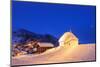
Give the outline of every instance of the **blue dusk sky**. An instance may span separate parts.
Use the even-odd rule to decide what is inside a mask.
[[[31,2],[14,1],[12,1],[12,28],[13,32],[15,30],[22,29],[22,28],[30,31],[33,32],[41,34],[50,34],[58,38],[60,38],[60,36],[62,36],[64,32],[67,32],[71,30],[79,39],[79,42],[82,43],[95,43],[96,41],[95,42],[96,34],[96,8],[95,6],[81,5],[64,4],[53,4],[47,3]]]

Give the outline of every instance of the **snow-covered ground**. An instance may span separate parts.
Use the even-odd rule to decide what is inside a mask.
[[[53,63],[68,62],[84,61],[94,61],[95,59],[95,44],[81,44],[79,45],[71,46],[69,45],[59,46],[55,48],[50,49],[43,53],[35,55],[25,55],[16,57],[12,57],[12,65],[23,65],[36,64],[40,64]]]

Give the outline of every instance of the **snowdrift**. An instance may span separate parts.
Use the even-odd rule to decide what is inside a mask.
[[[45,52],[41,54],[33,55],[25,55],[16,57],[12,57],[12,65],[23,65],[36,64],[40,64],[53,63],[57,63],[68,62],[72,62],[87,61],[95,61],[95,44],[79,44],[81,45],[72,46],[68,45],[70,46],[66,45],[68,46],[64,45],[65,46],[59,46],[55,48],[50,49]]]

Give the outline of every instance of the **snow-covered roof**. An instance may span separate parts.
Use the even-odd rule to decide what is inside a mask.
[[[71,32],[66,32],[60,37],[59,42],[65,42],[75,39],[73,40],[78,40],[78,38]]]
[[[43,43],[39,42],[38,45],[41,47],[53,47],[55,46],[51,43]]]

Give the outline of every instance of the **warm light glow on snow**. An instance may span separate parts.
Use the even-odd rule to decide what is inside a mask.
[[[12,64],[15,65],[21,65],[34,64],[38,64],[53,63],[68,62],[84,61],[91,61],[95,60],[95,44],[81,44],[83,45],[78,45],[75,47],[74,48],[69,46],[70,47],[65,47],[67,46],[63,47],[61,46],[54,48],[53,48],[49,50],[48,50],[45,52],[41,54],[35,55],[26,55],[14,57],[12,59]]]
[[[49,49],[45,52],[40,54],[34,55],[35,54],[31,55],[26,55],[14,57],[12,59],[12,64],[15,65],[22,65],[35,64],[39,64],[54,63],[69,62],[85,61],[94,61],[95,59],[95,44],[80,44],[79,46],[78,41],[78,40],[75,35],[71,33],[67,33],[66,35],[66,33],[61,37],[60,41],[59,39],[60,44],[59,46],[51,49]],[[61,42],[62,40],[63,42],[63,43]],[[69,39],[71,40],[68,40]]]

